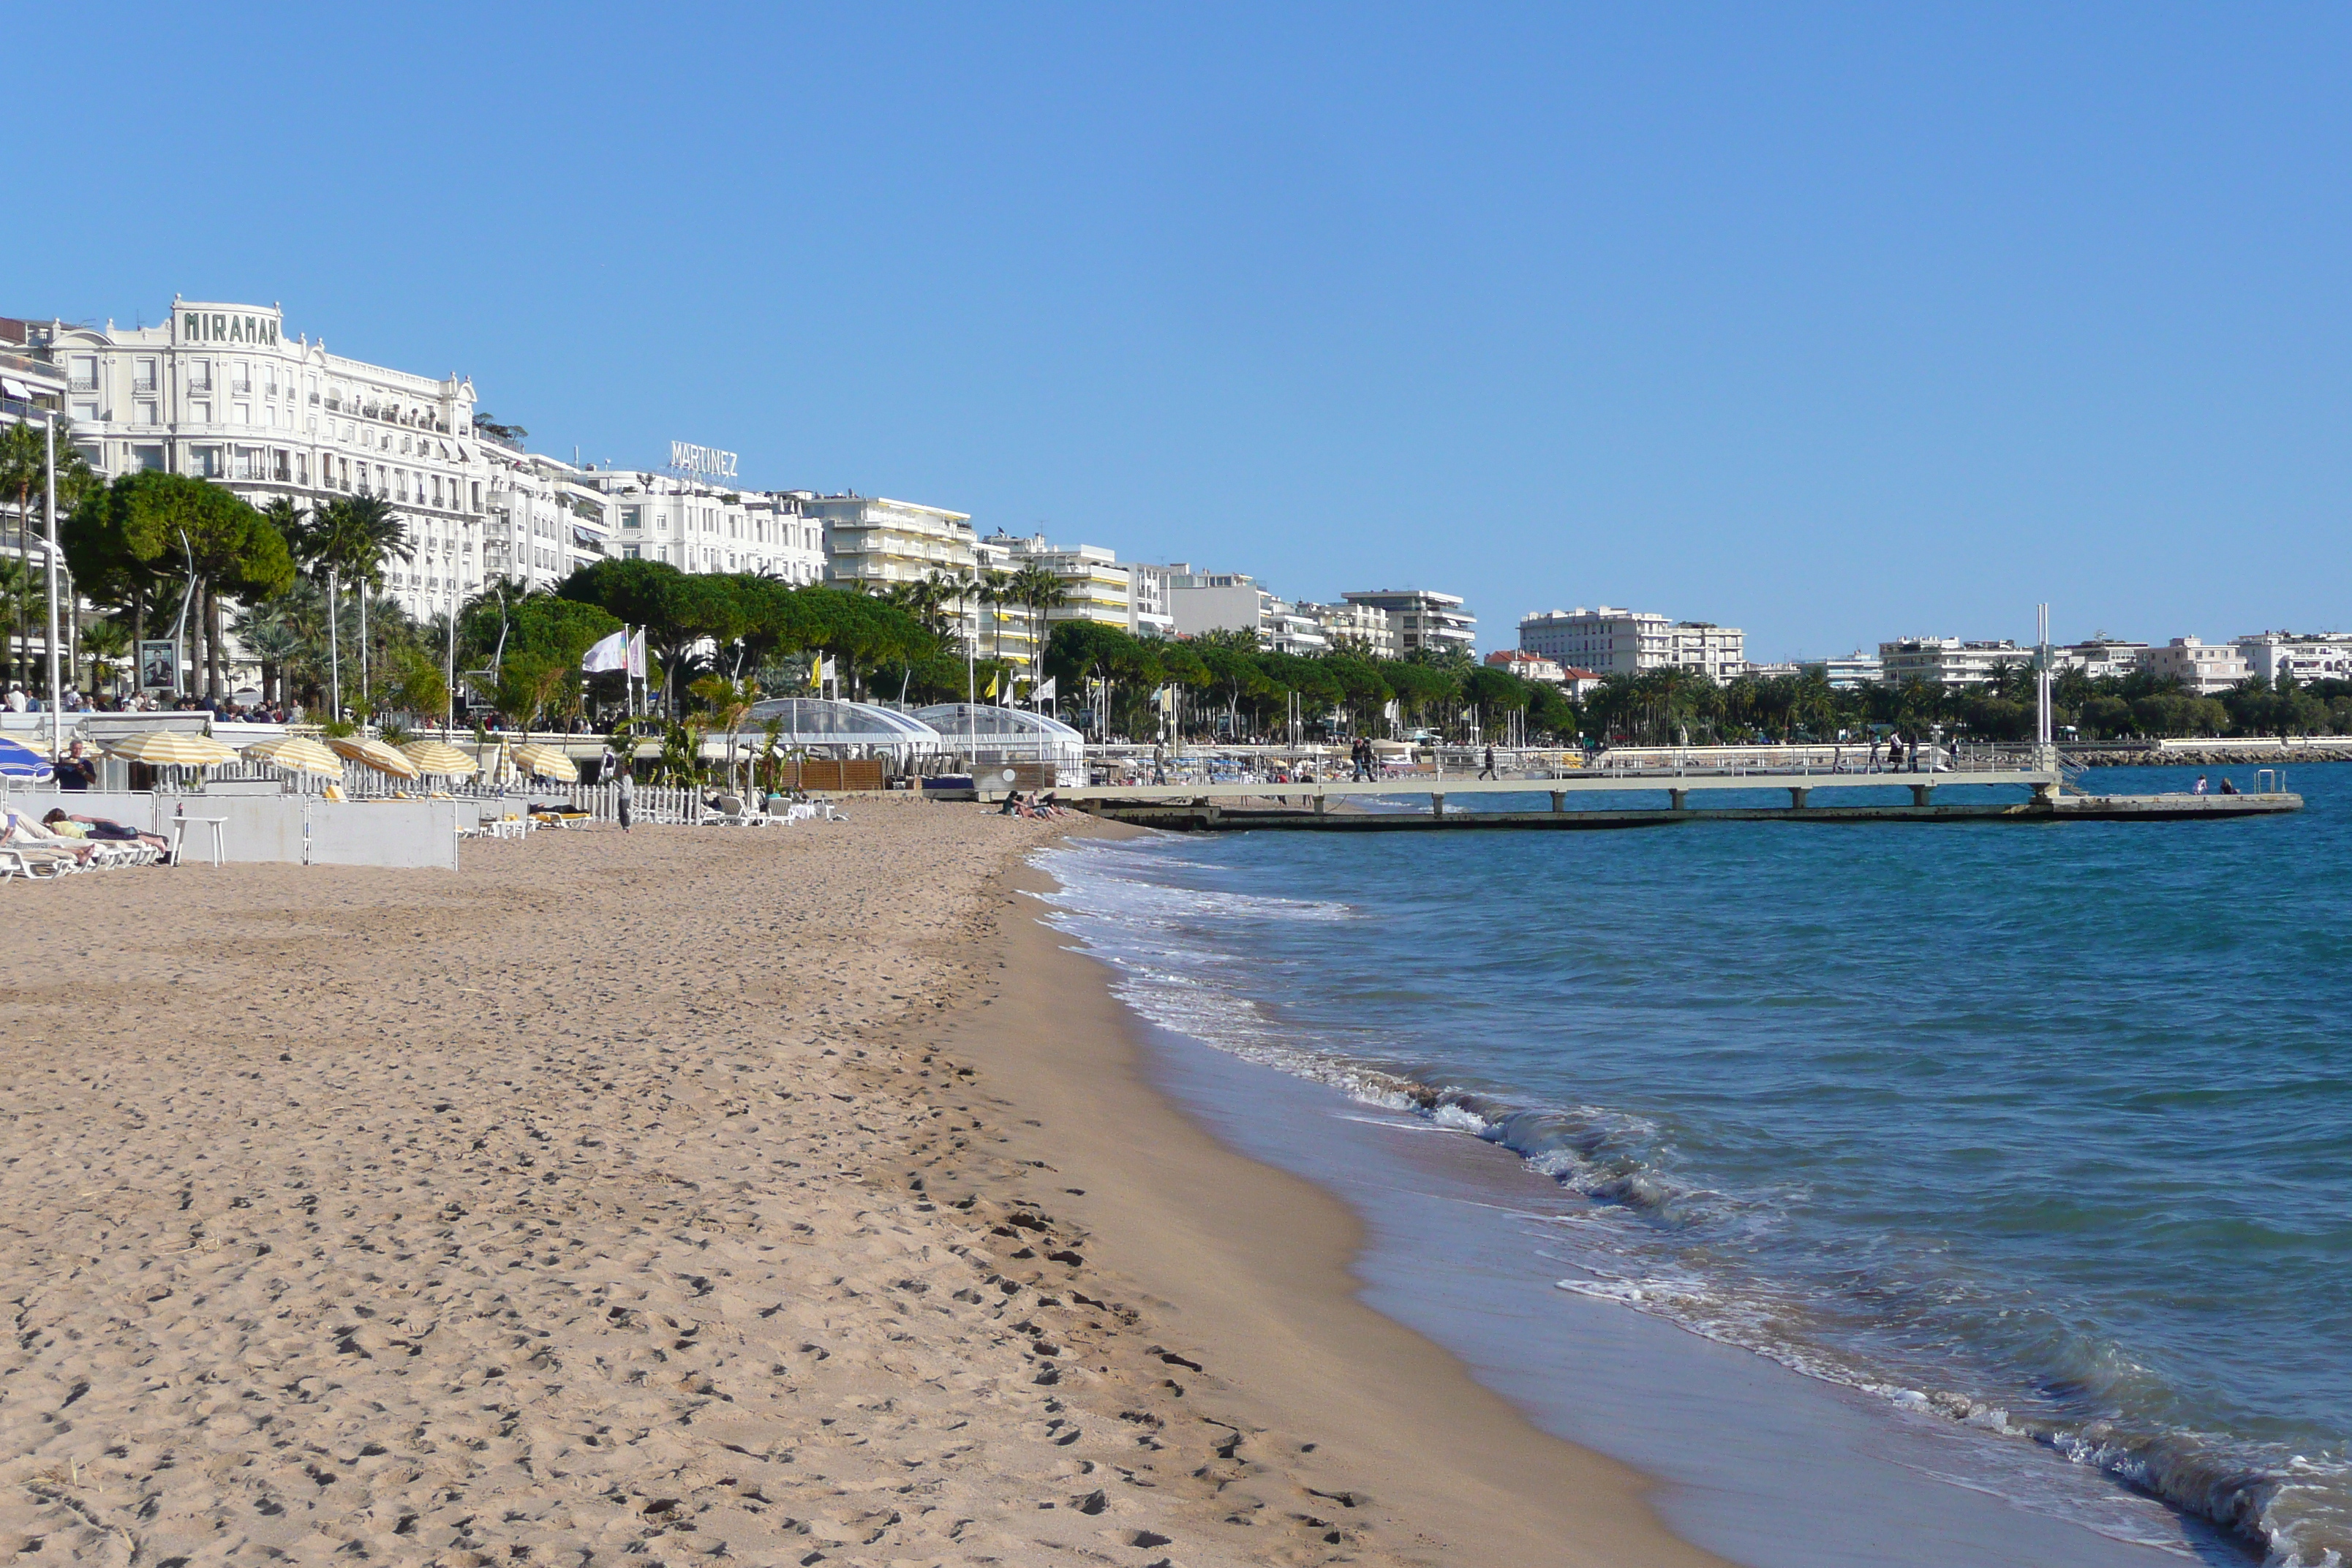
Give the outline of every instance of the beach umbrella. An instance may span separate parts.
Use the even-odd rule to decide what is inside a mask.
[[[410,759],[382,741],[341,737],[330,740],[327,744],[337,754],[389,775],[404,779],[416,778],[422,771]]]
[[[153,766],[173,766],[201,769],[222,765],[238,759],[236,750],[207,736],[181,731],[150,730],[106,744],[107,752],[124,760]]]
[[[342,777],[342,763],[333,752],[315,740],[303,737],[290,736],[257,742],[243,749],[242,755],[249,762],[270,765],[289,773],[308,774],[336,781]]]
[[[551,747],[527,743],[515,746],[511,754],[516,764],[532,775],[564,783],[577,783],[579,775],[577,768],[567,755]]]
[[[453,745],[438,741],[425,740],[406,743],[398,749],[425,774],[468,777],[478,772],[479,763],[475,756]]]
[[[15,740],[0,737],[0,777],[26,779],[35,782],[47,782],[54,776],[54,771],[49,762],[38,752]]]

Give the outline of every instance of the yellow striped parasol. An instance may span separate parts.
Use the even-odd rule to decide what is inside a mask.
[[[288,772],[339,780],[342,774],[342,762],[324,745],[307,737],[290,736],[260,742],[244,748],[242,754],[247,761],[270,765]]]
[[[425,740],[407,743],[398,748],[424,774],[470,777],[478,771],[479,763],[475,756],[453,745],[438,741]]]
[[[152,730],[124,737],[105,746],[109,753],[128,761],[156,766],[208,768],[236,761],[238,753],[232,748],[209,737],[186,731]]]
[[[526,772],[535,776],[567,783],[577,783],[579,775],[577,768],[566,754],[551,747],[527,743],[515,746],[511,753],[514,763]]]
[[[337,754],[392,776],[406,779],[418,777],[421,771],[415,763],[396,750],[379,740],[364,740],[346,737],[331,739],[327,743]]]

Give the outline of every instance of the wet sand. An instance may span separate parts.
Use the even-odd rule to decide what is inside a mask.
[[[850,823],[778,829],[593,831],[467,846],[458,873],[257,867],[103,874],[7,889],[12,976],[0,994],[0,1269],[13,1331],[0,1356],[0,1548],[53,1562],[366,1561],[469,1564],[731,1557],[761,1563],[1706,1563],[1655,1523],[1640,1475],[1536,1432],[1447,1356],[1356,1301],[1354,1222],[1322,1191],[1226,1151],[1151,1090],[1100,973],[1036,925],[1015,867],[1055,830],[950,806],[896,800],[858,805]]]

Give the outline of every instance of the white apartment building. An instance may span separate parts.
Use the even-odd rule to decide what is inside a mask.
[[[446,607],[452,582],[460,597],[479,588],[489,463],[473,431],[474,387],[467,377],[426,377],[331,354],[322,341],[286,337],[280,308],[175,300],[161,324],[127,330],[39,322],[52,363],[64,372],[75,447],[102,477],[156,468],[220,480],[256,506],[283,495],[310,509],[341,494],[374,494],[390,499],[406,524],[422,567],[399,567],[393,595],[419,617]]]
[[[1967,640],[1947,637],[1912,637],[1879,644],[1881,679],[1889,686],[1915,679],[1953,689],[1984,684],[2003,666],[2031,667],[2034,652],[2010,640]]]
[[[1804,662],[1800,666],[1801,671],[1819,671],[1826,683],[1834,690],[1854,689],[1881,683],[1884,667],[1878,658],[1857,649],[1847,656]]]
[[[974,534],[968,514],[887,499],[791,491],[804,515],[820,522],[824,531],[826,582],[852,588],[885,588],[893,584],[925,580],[932,572],[968,573],[975,567]]]
[[[2093,679],[2122,678],[2138,669],[2148,650],[2148,644],[2112,638],[2100,635],[2076,644],[2053,647],[2053,669],[2078,669]]]
[[[1138,637],[1172,637],[1176,633],[1168,605],[1169,584],[1173,576],[1191,572],[1188,564],[1165,565],[1132,562],[1122,563],[1129,576],[1129,633]]]
[[[2168,645],[2148,648],[2140,667],[2158,678],[2177,680],[2183,690],[2194,695],[2208,696],[2229,690],[2249,677],[2249,666],[2245,657],[2234,644],[2207,645],[2194,636],[2172,638]]]
[[[1374,658],[1393,658],[1401,656],[1400,637],[1396,616],[1374,605],[1343,602],[1335,605],[1299,601],[1295,611],[1315,622],[1329,647],[1356,647]]]
[[[739,489],[688,476],[654,471],[594,468],[574,470],[562,465],[559,483],[574,518],[570,543],[585,556],[659,561],[690,573],[759,574],[797,585],[819,583],[825,577],[824,524],[805,511],[804,492],[769,493]]]
[[[1518,622],[1518,646],[1522,650],[1606,675],[1635,675],[1656,668],[1693,668],[1721,683],[1746,671],[1744,631],[1704,622],[1672,620],[1665,616],[1604,605],[1530,613]]]
[[[1324,652],[1330,645],[1328,635],[1313,616],[1260,586],[1246,574],[1182,574],[1171,576],[1169,593],[1170,613],[1178,636],[1190,637],[1218,629],[1253,632],[1261,647],[1272,651],[1306,655]]]
[[[1414,589],[1342,592],[1342,599],[1349,604],[1382,611],[1391,616],[1400,658],[1423,647],[1475,656],[1476,617],[1465,612],[1462,596]]]
[[[2299,635],[2283,631],[2257,634],[2235,639],[2252,677],[2272,684],[2284,673],[2300,684],[2315,680],[2352,679],[2352,634],[2325,634]]]

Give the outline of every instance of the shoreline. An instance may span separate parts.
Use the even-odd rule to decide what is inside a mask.
[[[1106,973],[1037,921],[1030,854],[1092,824],[1033,824],[922,802],[872,800],[842,823],[782,830],[607,829],[467,844],[458,872],[262,866],[109,874],[19,887],[16,976],[0,993],[0,1162],[12,1182],[0,1242],[16,1331],[0,1351],[0,1548],[68,1561],[369,1559],[449,1567],[670,1561],[720,1552],[761,1563],[1219,1564],[1712,1563],[1657,1522],[1642,1474],[1538,1433],[1440,1349],[1361,1304],[1348,1263],[1359,1232],[1338,1199],[1224,1149],[1147,1083]]]
[[[1445,1350],[1366,1304],[1354,1266],[1365,1228],[1341,1199],[1311,1182],[1233,1151],[1149,1079],[1139,1023],[1111,994],[1108,970],[1044,923],[1045,906],[1024,899],[1054,885],[1049,874],[1025,864],[1000,879],[1007,912],[998,939],[1009,973],[1027,976],[1027,994],[1009,978],[985,1012],[948,1036],[947,1049],[982,1067],[981,1085],[1000,1089],[1022,1119],[1013,1143],[1059,1183],[1085,1184],[1054,1199],[1094,1233],[1088,1250],[1107,1269],[1135,1282],[1166,1331],[1189,1334],[1199,1379],[1253,1430],[1286,1447],[1286,1478],[1307,1498],[1339,1496],[1371,1526],[1364,1543],[1414,1562],[1698,1565],[1723,1562],[1668,1531],[1650,1500],[1657,1481],[1633,1468],[1542,1431]]]

